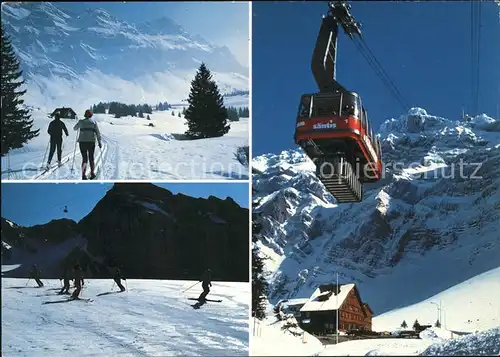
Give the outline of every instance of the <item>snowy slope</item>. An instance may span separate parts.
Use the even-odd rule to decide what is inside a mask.
[[[441,319],[442,327],[452,331],[467,332],[481,331],[500,326],[500,289],[500,267],[477,276],[416,304],[391,311],[375,317],[373,321],[373,329],[377,331],[392,331],[397,329],[404,319],[411,326],[416,319],[422,324],[433,324],[437,319],[437,304],[441,303],[442,310]]]
[[[174,106],[175,117],[171,115],[171,110],[154,112],[150,116],[151,120],[141,118],[123,117],[116,120],[112,115],[100,114],[93,115],[103,136],[103,147],[101,151],[96,145],[96,164],[99,172],[98,179],[105,180],[144,179],[150,180],[163,179],[247,179],[250,171],[236,159],[235,154],[239,147],[248,146],[249,118],[242,118],[237,122],[231,122],[231,131],[222,137],[189,141],[180,139],[187,128],[185,118],[176,116],[182,109],[182,105]],[[12,150],[8,156],[2,157],[2,179],[77,180],[81,178],[81,156],[79,150],[75,145],[76,133],[72,128],[77,121],[64,119],[70,135],[64,138],[63,147],[63,157],[64,165],[43,175],[39,169],[43,162],[47,162],[49,137],[46,132],[50,121],[46,114],[40,111],[33,116],[36,128],[40,128],[40,135],[20,149]],[[53,165],[57,163],[57,155],[52,160]],[[154,127],[148,126],[152,122]]]
[[[37,107],[48,108],[64,106],[80,111],[100,101],[119,101],[127,103],[140,103],[175,102],[186,98],[190,82],[201,62],[205,62],[217,81],[223,93],[230,93],[236,90],[248,90],[248,68],[241,66],[227,47],[210,43],[201,37],[189,34],[172,19],[165,17],[148,21],[139,18],[137,23],[128,23],[101,9],[91,8],[76,14],[57,3],[2,2],[2,24],[12,39],[15,50],[21,61],[27,81],[27,104]]]
[[[61,284],[56,280],[44,280],[45,288],[34,288],[33,280],[26,287],[27,279],[2,279],[2,351],[7,356],[66,356],[70,355],[87,356],[142,356],[205,355],[223,356],[248,355],[248,307],[249,285],[245,283],[214,282],[209,298],[222,299],[221,303],[207,303],[199,309],[193,309],[194,302],[186,297],[197,297],[202,290],[199,285],[184,293],[180,292],[194,284],[190,281],[126,280],[129,290],[125,293],[95,296],[110,290],[112,280],[87,280],[81,296],[95,300],[89,303],[81,301],[43,305],[42,302],[66,299],[56,294]]]
[[[253,166],[263,173],[253,175],[254,199],[261,200],[257,210],[262,215],[263,235],[260,245],[262,254],[271,259],[265,261],[271,285],[270,301],[275,304],[279,299],[309,297],[319,284],[333,282],[338,271],[341,283],[356,283],[360,291],[361,298],[371,306],[375,315],[418,303],[476,276],[500,266],[500,242],[498,232],[498,223],[500,219],[500,129],[499,122],[482,114],[469,122],[456,121],[431,115],[419,108],[413,108],[410,112],[385,122],[379,130],[386,169],[384,179],[377,183],[365,186],[364,202],[337,206],[333,198],[316,179],[312,162],[298,149],[285,151],[280,154],[266,154],[253,159]]]

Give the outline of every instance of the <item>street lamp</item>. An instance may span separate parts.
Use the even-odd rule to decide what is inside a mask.
[[[432,304],[436,305],[437,309],[437,318],[440,324],[442,324],[441,319],[442,303],[441,299],[439,303],[440,304],[438,304],[434,302],[429,302]]]

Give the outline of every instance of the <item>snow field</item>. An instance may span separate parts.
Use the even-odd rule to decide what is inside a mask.
[[[117,118],[107,114],[95,114],[93,118],[97,121],[103,140],[103,149],[96,148],[96,164],[99,180],[143,179],[147,180],[168,179],[245,179],[249,177],[248,167],[243,166],[234,156],[239,147],[248,146],[249,118],[242,118],[237,122],[231,122],[231,130],[224,137],[195,140],[182,140],[187,127],[185,119],[176,115],[182,109],[178,106],[175,110],[175,116],[171,116],[171,110],[150,114],[151,121],[144,118],[127,117]],[[34,112],[35,128],[40,128],[40,135],[32,140],[23,148],[14,150],[7,156],[2,158],[2,179],[20,180],[35,179],[66,180],[81,180],[81,157],[78,146],[75,146],[76,133],[73,129],[76,120],[63,119],[69,131],[69,137],[63,136],[63,165],[41,176],[38,168],[47,161],[49,136],[46,131],[50,120],[44,112]],[[55,153],[52,164],[58,161]],[[151,122],[154,126],[148,126]]]
[[[95,295],[110,291],[114,281],[87,279],[81,294],[81,298],[93,298],[93,302],[78,301],[50,304],[41,304],[46,301],[65,300],[67,296],[56,295],[61,286],[57,279],[43,280],[44,288],[36,288],[32,279],[26,287],[27,279],[3,278],[2,283],[2,349],[6,356],[66,356],[70,355],[87,356],[144,356],[205,355],[223,356],[248,355],[248,316],[250,287],[248,283],[214,282],[208,298],[223,299],[221,303],[209,302],[197,309],[192,307],[196,302],[186,297],[198,297],[202,290],[199,284],[185,293],[181,292],[192,285],[194,281],[126,280],[129,290],[125,292],[100,296]],[[119,291],[115,284],[114,291]]]

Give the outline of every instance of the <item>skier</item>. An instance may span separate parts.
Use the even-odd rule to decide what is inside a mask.
[[[74,268],[74,283],[76,288],[73,293],[71,297],[73,299],[78,299],[79,297],[80,291],[81,293],[83,279],[81,267],[77,264]]]
[[[59,294],[69,294],[70,282],[68,267],[65,267],[64,269],[62,278],[59,280],[63,280],[63,287],[60,291]]]
[[[211,281],[211,270],[209,269],[207,269],[203,275],[200,281],[202,284],[203,291],[200,295],[198,299],[199,300],[205,300],[206,297],[210,291],[209,287],[211,287],[212,286]]]
[[[40,279],[41,272],[38,268],[36,264],[33,264],[32,269],[30,274],[33,279],[35,280],[38,285],[38,287],[42,287],[44,286],[41,280]]]
[[[82,180],[87,180],[86,174],[87,162],[90,162],[90,180],[94,179],[96,176],[94,171],[95,167],[94,159],[95,145],[95,140],[97,139],[99,148],[102,148],[101,135],[97,123],[90,119],[94,114],[89,110],[86,110],[84,114],[84,119],[78,121],[74,127],[74,130],[80,130],[78,138],[79,145],[82,158]]]
[[[126,280],[126,279],[121,277],[121,272],[119,268],[117,268],[115,274],[113,278],[114,281],[120,289],[121,291],[122,292],[126,290],[125,288],[121,283],[121,279]]]
[[[60,119],[60,114],[55,112],[54,119],[50,123],[47,131],[50,136],[50,148],[47,165],[47,170],[50,166],[50,164],[57,147],[57,152],[58,164],[61,165],[62,149],[62,143],[63,139],[62,138],[63,130],[67,137],[69,136],[68,131],[64,123]]]

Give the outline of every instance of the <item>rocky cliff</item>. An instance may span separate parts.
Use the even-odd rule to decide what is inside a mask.
[[[115,184],[97,204],[91,212],[78,223],[68,220],[52,221],[46,224],[33,227],[20,227],[2,218],[2,242],[11,249],[2,248],[2,254],[10,249],[10,259],[5,263],[25,265],[36,262],[46,267],[45,275],[57,275],[65,262],[72,263],[77,261],[84,266],[88,277],[107,277],[111,268],[119,266],[127,276],[133,278],[186,279],[197,278],[207,268],[214,270],[214,279],[233,281],[248,281],[248,267],[249,245],[248,222],[249,212],[230,198],[224,200],[214,197],[205,199],[176,194],[152,184],[129,184]],[[17,269],[5,274],[11,277],[26,273],[24,269]],[[53,259],[41,258],[42,252],[45,257],[53,256]]]

